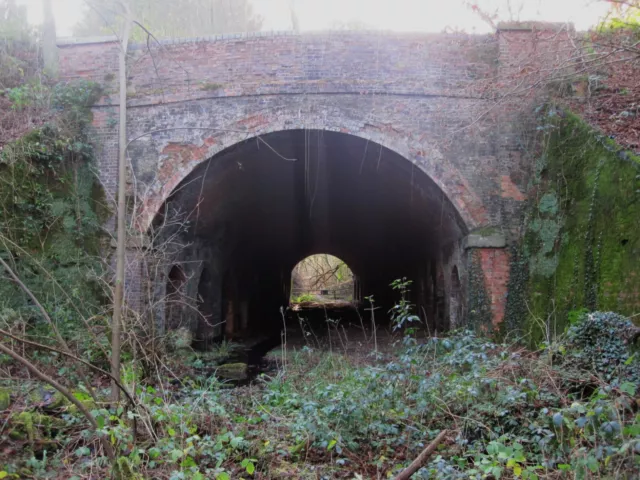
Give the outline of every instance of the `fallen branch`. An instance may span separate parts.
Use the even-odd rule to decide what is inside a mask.
[[[409,466],[394,478],[394,480],[409,480],[412,475],[421,468],[421,467],[432,454],[448,433],[448,430],[443,430],[438,435],[420,454]]]

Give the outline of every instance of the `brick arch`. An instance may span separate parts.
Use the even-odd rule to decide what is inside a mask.
[[[469,231],[487,223],[486,210],[479,196],[455,165],[447,159],[440,149],[426,139],[424,135],[419,137],[410,133],[399,133],[387,125],[358,122],[348,118],[328,123],[326,117],[306,119],[303,123],[297,118],[294,124],[291,118],[279,117],[279,121],[264,124],[253,130],[206,128],[193,128],[202,133],[198,143],[189,144],[176,142],[171,142],[163,149],[156,177],[141,196],[140,208],[137,217],[138,228],[145,232],[151,225],[154,218],[170,195],[197,166],[236,144],[258,139],[269,134],[283,131],[305,129],[338,132],[357,137],[381,146],[395,153],[414,165],[437,185],[454,207]],[[249,125],[261,122],[253,115],[234,123],[236,125]]]
[[[407,131],[398,130],[363,106],[333,108],[321,104],[299,105],[295,111],[289,106],[282,107],[278,105],[262,109],[250,108],[239,114],[230,112],[224,126],[208,128],[193,127],[192,132],[199,133],[194,143],[183,143],[180,136],[189,129],[176,118],[175,129],[170,122],[162,132],[175,132],[175,140],[165,139],[166,144],[160,153],[154,181],[147,185],[141,196],[137,222],[140,229],[146,231],[164,203],[175,189],[197,166],[234,145],[252,140],[273,133],[290,130],[319,130],[342,133],[360,138],[382,146],[410,162],[430,178],[447,197],[469,230],[487,224],[488,218],[481,197],[473,188],[467,178],[434,142],[430,141],[428,132],[411,130]],[[156,132],[141,133],[130,132],[131,145]],[[273,113],[274,108],[279,110],[278,114]]]

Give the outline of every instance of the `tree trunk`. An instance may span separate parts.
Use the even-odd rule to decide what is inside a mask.
[[[126,130],[127,126],[126,116],[127,112],[126,104],[127,98],[127,78],[126,65],[128,44],[131,27],[131,16],[128,2],[124,0],[120,2],[125,12],[124,28],[121,40],[121,47],[119,57],[119,144],[118,177],[117,212],[117,233],[116,272],[112,325],[111,358],[111,373],[113,378],[120,378],[120,367],[121,331],[124,296],[125,268],[126,228],[126,193],[127,171],[126,158],[127,136]],[[119,401],[120,391],[115,380],[112,380],[111,393],[111,398],[114,403]]]
[[[43,12],[44,16],[43,27],[43,52],[45,71],[46,73],[54,78],[58,76],[59,70],[56,29],[55,20],[53,15],[52,0],[43,0]]]
[[[290,12],[291,22],[292,26],[292,30],[295,32],[299,32],[300,28],[299,21],[295,4],[295,0],[291,0],[289,8]]]

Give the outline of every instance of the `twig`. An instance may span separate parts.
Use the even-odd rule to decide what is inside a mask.
[[[157,44],[159,48],[167,52],[167,51],[163,44],[158,40],[156,36],[145,27],[139,22],[133,19],[133,23],[139,27],[148,35],[147,42],[147,47],[153,61],[153,57],[151,54],[149,43],[148,41],[149,37],[153,39]],[[187,82],[189,87],[191,81],[189,72],[178,60],[172,59],[185,73],[187,77]],[[156,73],[159,79],[160,77],[158,73],[156,68]],[[154,65],[155,67],[155,60]]]
[[[282,351],[283,371],[286,371],[287,351],[287,332],[286,319],[283,307],[281,305],[280,311],[283,323],[283,330],[281,333]]]
[[[97,371],[104,375],[106,375],[116,382],[117,386],[122,390],[134,407],[136,406],[136,402],[128,390],[121,384],[119,380],[114,378],[110,373],[76,356],[69,352],[57,349],[53,347],[28,340],[14,335],[4,330],[0,329],[0,334],[27,345],[40,349],[44,349],[64,355]]]
[[[164,85],[160,76],[155,58],[153,55],[150,44],[151,35],[147,30],[147,39],[146,46],[147,44],[147,49],[151,58],[154,69],[157,77],[160,82],[163,104],[165,100],[165,92]],[[140,25],[138,22],[134,21],[134,23]]]
[[[71,350],[45,309],[28,287],[24,284],[8,264],[0,256],[0,265],[2,265],[6,271],[13,280],[27,295],[36,306],[43,316],[53,331],[59,343],[64,350],[65,351],[71,353]],[[92,398],[97,401],[95,393],[92,388],[91,385],[82,371],[77,372],[80,376]]]
[[[409,466],[394,478],[394,480],[409,480],[412,475],[421,468],[421,467],[432,454],[448,433],[446,429],[439,433],[437,437],[431,442]]]
[[[92,329],[92,326],[89,322],[93,317],[86,319],[76,304],[76,301],[80,301],[83,306],[81,297],[80,299],[72,298],[52,274],[34,257],[26,250],[10,239],[0,234],[0,241],[9,243],[16,249],[29,258],[49,279],[54,285],[58,287],[63,295],[69,300],[69,304],[78,314],[92,338],[95,343],[100,349],[104,356],[108,358],[109,356],[108,352],[102,345]],[[9,248],[5,245],[5,249],[9,252]],[[106,326],[109,326],[107,322]]]

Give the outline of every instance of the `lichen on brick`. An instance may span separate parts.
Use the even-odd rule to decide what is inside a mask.
[[[509,323],[530,334],[533,343],[543,339],[542,326],[555,333],[563,332],[570,312],[583,308],[615,311],[627,315],[635,314],[640,307],[640,226],[640,158],[629,154],[621,155],[615,143],[594,131],[575,115],[569,114],[546,116],[545,151],[540,154],[539,175],[531,207],[524,225],[525,237],[519,249],[520,258],[527,263],[529,278],[523,281],[525,309],[514,304],[523,301],[510,293],[508,315],[521,317],[508,319]]]

